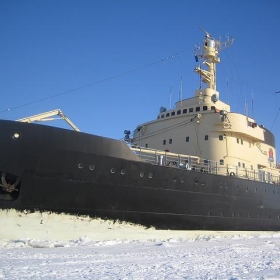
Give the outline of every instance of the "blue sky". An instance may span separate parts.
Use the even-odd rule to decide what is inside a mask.
[[[228,34],[235,38],[234,46],[221,52],[221,61],[217,69],[217,88],[220,93],[220,99],[230,103],[232,111],[245,113],[245,102],[248,103],[249,115],[255,117],[258,123],[262,124],[273,132],[277,138],[277,146],[280,151],[280,114],[277,115],[280,105],[280,87],[280,57],[279,53],[280,39],[280,0],[215,0],[211,1],[163,0],[114,0],[50,0],[32,1],[0,0],[0,97],[0,119],[16,119],[59,108],[84,132],[120,139],[125,129],[133,130],[138,124],[155,119],[161,106],[170,107],[170,88],[172,84],[172,107],[179,97],[180,79],[183,78],[183,98],[193,97],[193,91],[199,87],[199,77],[193,70],[196,65],[193,53],[194,45],[202,42],[204,34],[198,27],[202,27],[215,37],[224,40]],[[65,125],[61,121],[56,125]],[[280,158],[278,150],[278,162]]]

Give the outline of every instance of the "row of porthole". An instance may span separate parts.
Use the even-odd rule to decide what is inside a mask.
[[[232,215],[232,217],[240,217],[242,216],[241,213],[237,213],[233,212]],[[213,213],[210,211],[208,214],[208,216],[213,216]],[[268,216],[263,216],[263,218],[267,217],[268,218],[270,219],[271,217],[270,213]],[[222,213],[221,211],[221,216],[223,217],[225,216],[223,211]],[[249,215],[246,217],[250,218],[252,217],[251,214],[247,214]],[[258,214],[258,218],[261,218],[262,216],[261,214]],[[278,215],[277,218],[280,219],[280,215]]]
[[[95,165],[91,164],[91,166],[90,164],[88,168],[90,168],[88,169],[92,171],[95,170]],[[79,169],[83,169],[84,168],[84,164],[83,163],[79,163],[78,166]]]
[[[83,163],[79,163],[78,166],[79,169],[83,169],[84,168],[84,164]],[[95,170],[95,165],[89,165],[89,169],[92,171]],[[117,169],[116,171],[116,168],[111,168],[110,172],[113,174],[116,173]],[[126,174],[126,170],[125,169],[121,169],[120,173],[122,174],[120,175],[124,175]],[[151,173],[149,173],[148,176],[149,178],[153,178],[153,174]],[[140,177],[144,177],[145,173],[144,175],[144,172],[140,172]]]
[[[273,190],[272,193],[274,194],[278,194],[278,196],[280,192],[278,191]],[[258,188],[255,188],[254,191],[256,193],[259,191]],[[245,191],[248,192],[249,191],[249,187],[246,187]],[[265,193],[267,193],[267,190],[265,189],[262,191]],[[236,188],[239,189],[239,187],[237,184]]]
[[[273,190],[272,193],[274,194],[278,193],[276,194],[280,194],[280,192],[278,191]],[[243,189],[243,187],[240,188],[240,186],[236,185],[236,189]],[[247,192],[249,191],[249,187],[247,186],[245,190]],[[256,194],[259,190],[257,189],[259,188],[256,188],[254,190]],[[220,188],[223,188],[224,187],[220,182]],[[226,184],[225,186],[226,190],[228,188],[228,184]],[[265,189],[262,191],[265,193],[267,193],[267,190]]]
[[[110,172],[113,174],[117,173],[116,172],[116,168],[111,168]],[[122,174],[120,175],[124,175],[126,174],[126,170],[125,169],[121,169],[120,173]],[[145,174],[143,173],[145,172],[141,172],[140,171],[139,176],[143,178]],[[148,176],[150,179],[153,178],[153,174],[151,173],[149,173]]]
[[[95,171],[95,166],[96,165],[93,164],[89,165],[89,170],[93,171],[94,169]],[[80,169],[84,168],[84,164],[79,162],[78,167]],[[111,168],[111,172],[112,174],[116,173],[116,168]],[[125,169],[121,169],[121,174],[124,175],[126,174],[126,170]],[[145,172],[140,172],[139,175],[143,178],[145,174],[143,173]],[[177,177],[173,177],[173,181],[174,183],[177,182]],[[185,182],[185,178],[183,176],[180,181],[183,183]],[[153,174],[151,173],[149,173],[148,177],[151,178],[153,178]],[[196,185],[198,184],[198,180],[196,177],[194,181]],[[201,185],[205,186],[205,181],[203,180],[202,179]],[[246,188],[246,192],[248,192],[249,188],[247,186]],[[224,187],[223,186],[220,182],[220,188]],[[228,188],[228,184],[226,184],[225,188]],[[259,191],[257,190],[259,189],[255,188],[255,192]],[[264,193],[268,192],[267,191],[265,188]],[[239,189],[239,187],[237,184],[236,188]],[[273,194],[275,194],[275,192],[273,189]],[[277,191],[277,194],[279,194],[279,191]]]
[[[84,164],[83,163],[79,163],[78,166],[79,169],[83,169],[84,168]],[[92,171],[95,170],[95,165],[89,165],[89,169]],[[115,169],[117,168],[111,168],[110,172],[113,174],[115,174],[117,170]],[[125,169],[121,169],[121,172],[120,170],[121,175],[125,175],[126,174],[126,170]],[[139,175],[142,179],[143,178],[145,174],[143,173],[145,172],[140,172]],[[148,176],[150,179],[153,178],[153,174],[151,173],[149,173]],[[173,182],[177,182],[177,178],[175,177],[173,177]],[[182,176],[181,181],[182,184],[183,182],[184,184],[185,180]],[[198,182],[197,178],[195,181],[196,185]],[[202,181],[202,185],[206,184],[204,183],[206,182]]]

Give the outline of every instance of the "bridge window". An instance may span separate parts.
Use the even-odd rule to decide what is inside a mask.
[[[174,116],[175,114],[174,110],[171,114],[171,116]]]
[[[166,117],[169,117],[170,115],[170,113],[168,113],[167,112]]]
[[[207,110],[207,106],[203,106],[203,111],[206,111]]]
[[[207,142],[208,138],[208,135],[205,135],[205,139]]]
[[[193,112],[193,108],[190,108],[189,111],[190,113]]]
[[[188,135],[186,138],[186,142],[189,142],[190,139]]]
[[[184,109],[183,112],[183,114],[186,114],[187,113],[187,109]]]
[[[166,145],[166,140],[163,140],[163,145]]]
[[[169,139],[169,144],[172,144],[172,139]]]
[[[196,107],[196,112],[200,111],[200,107]]]
[[[181,114],[181,110],[178,110],[177,113],[177,115],[180,115]]]

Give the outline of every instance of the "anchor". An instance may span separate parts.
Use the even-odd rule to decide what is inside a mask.
[[[4,191],[11,193],[15,191],[19,191],[16,187],[18,186],[20,182],[20,178],[18,177],[16,177],[16,179],[14,183],[11,183],[13,184],[7,182],[6,178],[6,174],[7,173],[3,172],[1,174],[1,183],[0,185]]]

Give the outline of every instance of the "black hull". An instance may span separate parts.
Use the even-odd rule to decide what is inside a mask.
[[[11,185],[18,177],[20,181],[17,187],[18,191],[9,193],[4,190],[0,191],[0,209],[6,209],[51,211],[58,213],[66,213],[126,221],[147,226],[153,226],[160,229],[215,230],[262,230],[272,231],[280,229],[280,186],[236,178],[197,172],[171,167],[155,165],[142,161],[128,148],[124,142],[67,130],[46,126],[8,121],[0,121],[1,134],[0,139],[0,172]],[[16,132],[20,137],[13,137]]]

